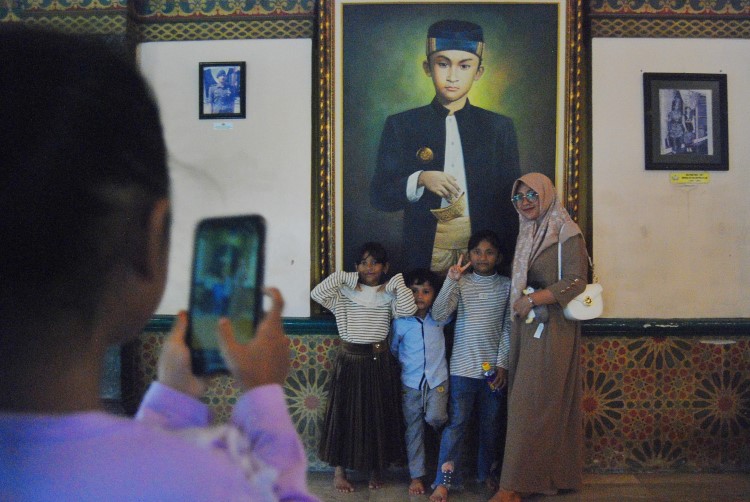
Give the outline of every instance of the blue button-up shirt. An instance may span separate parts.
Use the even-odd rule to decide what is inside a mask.
[[[391,344],[391,352],[398,358],[402,368],[401,377],[403,385],[415,389],[421,389],[426,382],[430,388],[434,388],[448,379],[448,370],[446,358],[445,340],[443,328],[451,319],[441,322],[436,322],[429,312],[424,319],[414,316],[395,319],[392,324],[393,332]]]

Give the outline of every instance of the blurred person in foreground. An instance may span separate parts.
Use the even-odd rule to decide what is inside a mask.
[[[276,289],[267,290],[273,305],[259,325],[257,337],[246,346],[236,343],[230,322],[223,318],[217,327],[224,358],[243,391],[227,424],[211,427],[208,407],[199,401],[207,383],[191,374],[189,351],[185,343],[186,312],[180,312],[158,362],[158,379],[147,392],[135,419],[105,413],[98,394],[106,348],[138,337],[158,305],[165,286],[169,246],[170,198],[165,145],[157,107],[135,66],[90,40],[7,25],[0,27],[0,111],[0,148],[3,153],[0,187],[0,243],[3,258],[0,267],[0,500],[150,501],[205,500],[316,500],[306,491],[306,456],[286,409],[282,387],[289,365],[289,342],[281,326],[282,297]]]

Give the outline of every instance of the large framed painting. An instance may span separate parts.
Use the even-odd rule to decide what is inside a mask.
[[[314,180],[313,281],[337,269],[353,270],[361,243],[378,241],[387,249],[393,274],[417,267],[434,268],[433,245],[443,238],[465,243],[467,235],[479,224],[492,228],[497,221],[512,229],[518,220],[510,202],[512,181],[520,174],[535,171],[545,173],[556,183],[560,196],[573,214],[577,210],[581,101],[581,72],[580,5],[575,1],[391,2],[376,0],[322,0],[320,9],[318,49],[320,107],[318,111],[319,136],[318,167]],[[455,178],[439,178],[434,172],[449,173],[451,161],[459,167]],[[455,193],[439,193],[456,180]],[[458,126],[449,126],[453,116]],[[459,222],[467,215],[470,223]]]
[[[646,170],[728,170],[727,74],[648,73],[644,73],[645,166]]]

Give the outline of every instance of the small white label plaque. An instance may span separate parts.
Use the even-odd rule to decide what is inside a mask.
[[[213,123],[213,129],[216,130],[232,130],[233,128],[233,123],[229,122],[217,122]]]

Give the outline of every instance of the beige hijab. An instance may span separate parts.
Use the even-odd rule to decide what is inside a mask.
[[[547,248],[560,242],[564,242],[569,238],[582,232],[559,201],[556,190],[551,180],[546,176],[540,173],[528,173],[514,182],[511,196],[517,193],[519,185],[523,183],[539,194],[540,213],[536,220],[532,220],[525,217],[519,212],[520,227],[515,250],[512,272],[511,305],[522,296],[522,291],[526,288],[529,268],[540,253]]]

